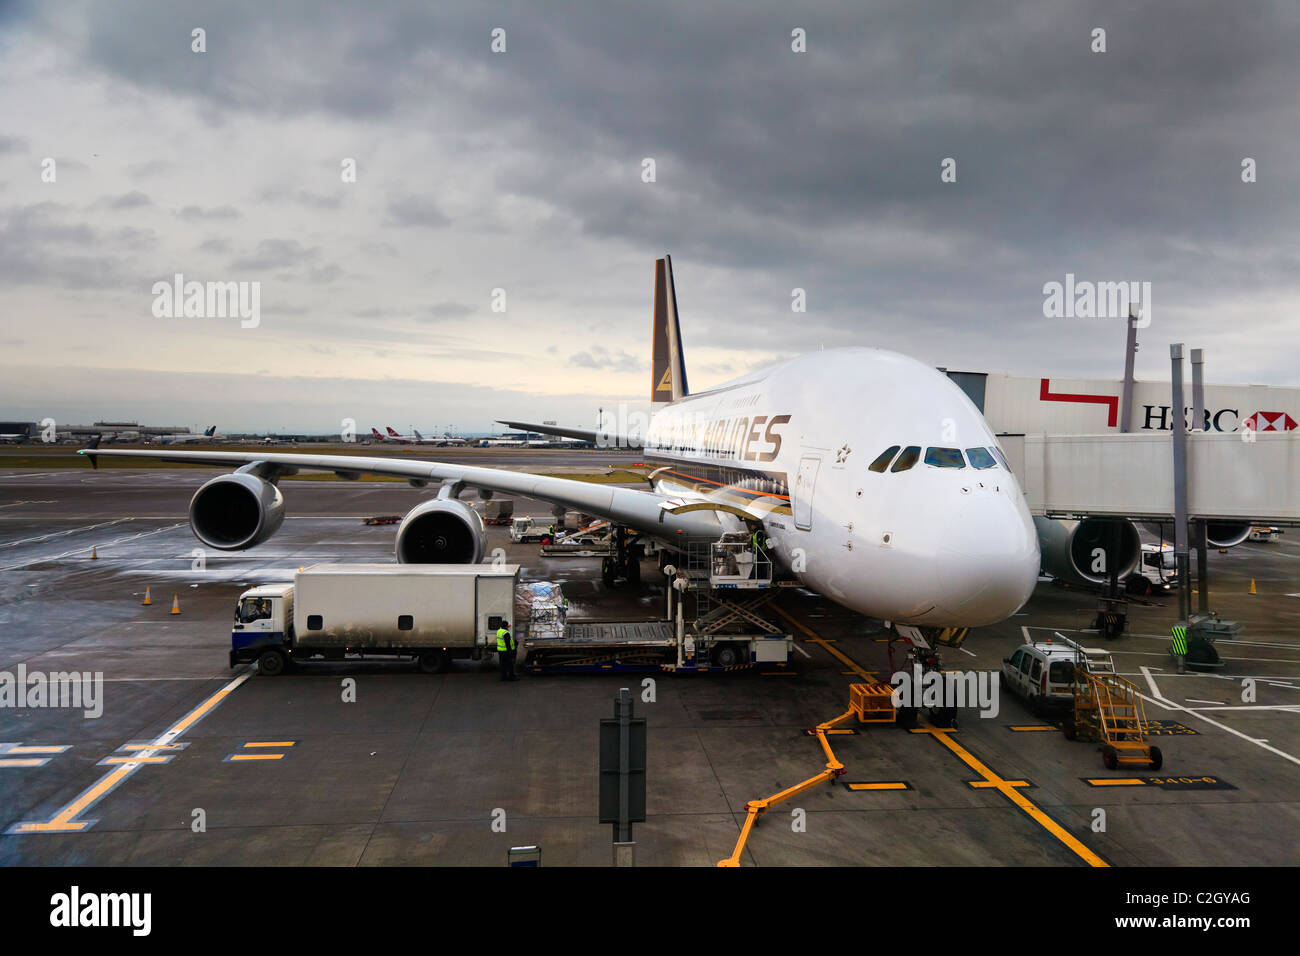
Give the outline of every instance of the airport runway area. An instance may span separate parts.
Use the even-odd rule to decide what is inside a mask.
[[[0,670],[103,672],[102,716],[66,708],[0,707],[0,865],[503,865],[510,846],[539,845],[544,865],[607,865],[612,828],[597,821],[598,729],[620,687],[632,687],[648,724],[648,821],[634,826],[638,865],[712,866],[732,853],[749,802],[817,774],[826,761],[809,728],[846,711],[850,683],[890,673],[883,626],[798,589],[780,597],[797,643],[791,672],[654,676],[655,702],[641,702],[642,675],[531,676],[501,684],[493,661],[458,662],[450,673],[425,675],[402,663],[317,664],[273,679],[227,663],[236,596],[252,584],[288,580],[297,568],[319,562],[392,561],[394,527],[363,525],[366,516],[402,513],[435,491],[379,482],[285,481],[285,525],[270,541],[246,553],[200,553],[186,522],[188,498],[214,470],[65,469],[0,472]],[[1216,644],[1225,666],[1217,672],[1176,674],[1168,652],[1176,599],[1131,603],[1128,634],[1109,644],[1119,669],[1147,693],[1147,718],[1160,722],[1161,772],[1104,769],[1095,744],[1071,742],[1004,689],[994,718],[964,709],[955,732],[848,724],[829,740],[847,773],[770,810],[747,841],[742,865],[1092,865],[1247,866],[1296,864],[1300,809],[1300,533],[1273,543],[1247,543],[1211,558],[1211,607],[1246,627],[1239,640]],[[523,579],[563,581],[573,616],[639,618],[664,613],[664,587],[652,561],[639,588],[603,589],[597,558],[542,558],[536,545],[511,545],[504,528],[493,527],[488,541],[524,567]],[[1026,637],[1058,631],[1092,645],[1093,594],[1043,583],[1020,614],[942,651],[947,668],[994,670]],[[546,463],[573,466],[636,461],[636,457],[574,451]],[[514,451],[482,463],[520,465],[538,457]],[[547,505],[516,498],[516,513],[549,514]]]

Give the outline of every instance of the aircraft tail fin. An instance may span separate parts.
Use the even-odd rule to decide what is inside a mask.
[[[653,326],[652,336],[653,348],[651,402],[675,401],[689,394],[687,382],[670,257],[666,256],[656,261]]]

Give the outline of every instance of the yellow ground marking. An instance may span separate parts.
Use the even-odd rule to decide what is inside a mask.
[[[42,766],[47,762],[47,758],[24,758],[10,759],[0,758],[0,767],[35,767]]]
[[[846,785],[848,790],[857,791],[898,790],[906,790],[909,788],[907,783],[903,782],[882,782],[878,783],[850,783]]]
[[[879,683],[874,674],[860,667],[857,663],[837,649],[831,646],[834,642],[822,638],[806,626],[780,607],[772,607],[775,612],[803,633],[807,642],[817,644],[847,667],[850,673],[860,677],[868,683]]]
[[[1020,726],[1011,726],[1009,729],[1013,731],[1022,732],[1051,731],[1059,729],[1053,725],[1022,725]]]
[[[56,754],[64,752],[68,746],[14,746],[3,752],[9,754]]]
[[[983,778],[991,789],[995,789],[1083,860],[1093,867],[1109,867],[1108,863],[1084,845],[1038,806],[1022,794],[1012,781],[1004,780],[981,761],[952,739],[952,730],[925,726],[911,731],[915,733],[928,734],[938,741]]]
[[[184,745],[172,744],[125,744],[118,750],[127,751],[160,750],[180,750],[184,749]]]
[[[139,758],[129,758],[127,762],[113,769],[54,815],[49,821],[19,823],[9,828],[9,833],[76,832],[85,830],[93,821],[80,821],[75,818],[118,786],[145,763]],[[156,744],[164,748],[209,712],[252,675],[250,671],[239,676],[187,714],[157,739]],[[151,756],[146,748],[144,756]]]
[[[100,765],[123,765],[132,763],[147,764],[161,764],[169,762],[171,758],[168,756],[111,756],[100,761]]]
[[[283,754],[234,754],[226,758],[231,761],[273,760],[281,760],[285,755]]]
[[[295,745],[295,741],[256,741],[243,744],[244,748],[269,747],[291,747]]]
[[[974,789],[984,789],[996,787],[996,783],[984,780],[978,781],[968,781],[968,785]],[[1009,786],[1016,787],[1027,787],[1031,786],[1028,781],[1020,780],[1007,780],[1003,782]]]
[[[1128,786],[1145,785],[1147,781],[1137,778],[1101,778],[1097,779],[1087,779],[1086,782],[1093,786]]]

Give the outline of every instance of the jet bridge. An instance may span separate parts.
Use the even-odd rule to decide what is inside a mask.
[[[1006,457],[1022,487],[1031,514],[1050,517],[1109,516],[1168,521],[1174,518],[1174,448],[1168,432],[1155,435],[1129,433],[1098,435],[999,435]],[[1239,434],[1187,433],[1187,514],[1190,519],[1252,521],[1274,525],[1300,525],[1300,431],[1257,434],[1248,430]]]

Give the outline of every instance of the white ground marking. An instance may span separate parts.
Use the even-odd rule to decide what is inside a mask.
[[[795,650],[802,654],[807,658],[811,659],[811,655],[796,643],[791,646],[793,646]]]
[[[42,535],[1,543],[0,548],[7,548],[30,543],[34,543],[48,540],[52,538],[74,534],[80,532],[93,530],[97,528],[109,526],[132,520],[129,518],[120,518],[58,532],[52,532]]]
[[[76,554],[88,552],[94,547],[99,547],[100,543],[54,555],[40,556],[24,562],[0,568],[0,572],[27,567],[33,564],[56,560]],[[170,526],[117,539],[103,543],[103,547],[108,547],[145,537],[158,534],[185,526],[184,521]],[[131,519],[118,519],[122,520],[133,520]]]
[[[1251,737],[1244,733],[1210,718],[1200,711],[1177,704],[1162,697],[1149,668],[1143,667],[1141,669],[1153,696],[1141,695],[1146,699],[1166,709],[1178,711],[1195,717],[1279,756],[1292,763],[1300,766],[1300,758],[1292,755],[1270,745],[1264,740]]]

